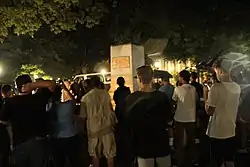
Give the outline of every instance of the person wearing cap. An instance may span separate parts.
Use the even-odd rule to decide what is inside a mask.
[[[223,163],[227,167],[233,167],[234,165],[233,160],[234,162],[234,157],[236,150],[235,136],[236,122],[240,96],[241,90],[239,85],[232,81],[231,75],[232,70],[233,62],[228,59],[232,55],[228,54],[214,62],[213,68],[216,73],[218,79],[221,83],[214,84],[211,88],[208,95],[208,99],[206,105],[206,112],[210,117],[207,130],[207,135],[209,136],[211,144],[211,162],[213,167],[220,167]]]
[[[133,152],[134,157],[137,157],[138,167],[154,167],[154,163],[156,162],[158,167],[171,167],[171,160],[170,156],[171,150],[169,144],[168,123],[172,121],[172,107],[168,98],[163,92],[152,90],[153,71],[150,66],[142,66],[137,69],[137,78],[140,89],[127,97],[125,101],[125,106],[124,106],[126,113],[125,119],[126,119],[127,130],[126,134],[124,131],[124,138],[128,138],[128,149],[131,148],[130,153]]]

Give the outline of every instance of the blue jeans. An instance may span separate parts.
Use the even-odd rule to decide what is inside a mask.
[[[13,153],[14,166],[17,167],[44,167],[44,164],[45,166],[47,156],[46,155],[47,150],[46,143],[44,140],[40,139],[31,139],[18,145],[14,148]]]

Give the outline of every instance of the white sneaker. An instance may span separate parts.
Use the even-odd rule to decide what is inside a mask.
[[[195,140],[195,144],[199,144],[200,142],[200,141],[197,137]]]

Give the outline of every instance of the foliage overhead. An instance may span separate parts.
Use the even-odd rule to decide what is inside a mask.
[[[249,20],[250,12],[248,5],[238,2],[230,0],[227,3],[210,1],[208,2],[191,1],[153,0],[155,1],[133,0],[0,0],[0,40],[6,39],[4,45],[11,54],[15,62],[20,62],[20,64],[41,64],[46,72],[56,67],[61,73],[79,73],[86,70],[86,67],[94,67],[95,62],[100,62],[101,59],[107,60],[109,53],[109,46],[112,44],[121,44],[130,42],[143,45],[149,38],[163,38],[169,41],[163,53],[167,59],[172,59],[185,60],[190,57],[198,61],[212,57],[225,52],[235,52],[250,53],[250,33],[249,28],[250,24]],[[17,35],[27,34],[31,36],[35,36],[34,40],[23,35],[20,44],[9,44],[9,38],[13,33]],[[82,71],[75,68],[82,67]],[[85,27],[93,27],[90,29]],[[1,45],[0,50],[3,50]],[[15,47],[8,47],[12,45]]]
[[[97,2],[89,0],[6,0],[0,7],[0,36],[2,41],[12,31],[17,35],[29,34],[32,38],[36,32],[44,25],[49,26],[50,30],[56,34],[60,33],[63,31],[69,31],[76,30],[77,24],[83,24],[87,27],[92,27],[100,23],[101,18],[108,12],[108,9],[103,2]]]
[[[20,73],[17,75],[22,75],[26,74],[30,75],[33,79],[36,79],[36,77],[47,79],[50,79],[51,77],[47,75],[44,71],[39,65],[29,64],[24,64],[21,66]]]
[[[129,0],[125,1],[120,0],[117,8],[113,11],[112,30],[111,34],[114,44],[120,44],[130,42],[138,44],[143,44],[148,38],[165,38],[169,40],[167,47],[164,51],[164,55],[169,59],[174,59],[185,60],[190,57],[198,60],[213,57],[221,53],[236,50],[247,50],[246,48],[249,44],[249,17],[250,13],[247,2],[241,2],[229,0],[226,6],[223,2],[217,1],[203,3],[205,2],[193,1],[191,2],[166,0],[164,1],[157,0],[153,1],[145,1],[139,0],[131,2]]]

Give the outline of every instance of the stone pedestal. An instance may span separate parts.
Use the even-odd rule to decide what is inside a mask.
[[[123,45],[111,46],[111,87],[110,92],[112,96],[114,94],[113,93],[116,89],[118,87],[116,83],[117,78],[121,76],[125,78],[126,86],[130,87],[131,92],[138,90],[138,87],[136,79],[134,78],[136,75],[136,69],[141,66],[145,65],[144,48],[143,46],[130,44],[127,44]]]

